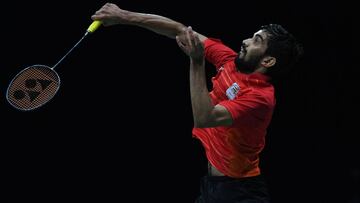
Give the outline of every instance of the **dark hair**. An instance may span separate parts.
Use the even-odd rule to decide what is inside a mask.
[[[274,66],[268,69],[267,74],[273,78],[285,75],[291,71],[294,64],[298,62],[299,58],[303,55],[303,48],[301,44],[297,41],[295,37],[280,25],[276,24],[261,25],[261,29],[268,33],[268,47],[265,54],[276,58],[276,62]]]

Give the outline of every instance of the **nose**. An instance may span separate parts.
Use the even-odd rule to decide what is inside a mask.
[[[245,49],[248,45],[248,43],[249,39],[244,40],[242,41],[242,45]]]
[[[245,52],[246,52],[247,46],[248,46],[245,41],[243,41],[241,46],[241,50]]]

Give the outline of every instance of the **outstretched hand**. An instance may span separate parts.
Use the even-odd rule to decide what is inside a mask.
[[[128,15],[128,11],[121,9],[116,5],[111,3],[107,3],[103,6],[97,11],[96,11],[94,15],[91,16],[92,20],[97,20],[101,21],[104,26],[109,26],[117,24],[125,24],[129,22]]]
[[[191,27],[187,27],[189,28],[185,28],[184,31],[185,32],[182,36],[184,37],[180,38],[179,36],[176,36],[176,40],[178,44],[179,47],[193,60],[197,61],[201,60],[201,62],[204,58],[204,46],[202,42],[200,41],[199,36],[198,34],[193,31]]]

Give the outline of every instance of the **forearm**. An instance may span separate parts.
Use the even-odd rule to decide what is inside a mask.
[[[206,83],[205,70],[204,64],[205,62],[203,58],[202,61],[195,61],[191,60],[190,71],[190,85],[191,99],[193,115],[194,123],[195,127],[204,127],[208,121],[212,119],[212,113],[214,106],[211,101],[207,87]]]
[[[129,22],[128,24],[134,25],[145,28],[157,33],[174,39],[176,36],[180,34],[185,26],[182,24],[171,19],[162,16],[151,14],[140,13],[127,11]]]

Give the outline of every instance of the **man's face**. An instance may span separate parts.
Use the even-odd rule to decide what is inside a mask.
[[[260,63],[264,55],[267,48],[268,36],[268,34],[263,30],[259,30],[258,32],[254,33],[253,37],[248,39],[244,40],[242,44],[241,49],[238,55],[235,59],[235,63],[237,67],[237,69],[241,72],[247,73],[251,73],[255,70],[260,67]]]

